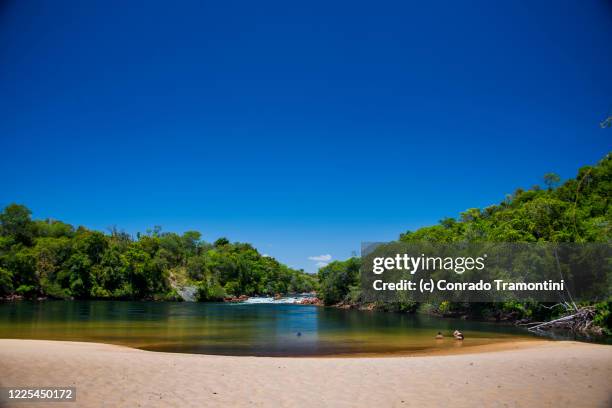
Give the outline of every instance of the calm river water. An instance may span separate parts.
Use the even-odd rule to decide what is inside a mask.
[[[43,302],[16,302],[0,303],[0,338],[45,339],[102,342],[129,346],[147,350],[228,355],[283,356],[300,356],[378,353],[412,353],[431,350],[473,346],[515,339],[525,339],[531,336],[524,331],[513,327],[496,324],[402,314],[348,310],[288,304],[265,304],[193,303],[118,301],[47,301]],[[463,342],[453,340],[451,334],[454,329],[462,330],[466,338]],[[434,337],[439,330],[445,334],[445,339],[436,341]]]

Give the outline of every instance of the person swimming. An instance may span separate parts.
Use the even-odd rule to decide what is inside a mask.
[[[457,340],[463,340],[464,338],[464,334],[457,330],[456,329],[453,333],[454,338]]]
[[[439,331],[435,337],[435,339],[443,339],[444,335],[443,337],[443,334],[440,332]]]

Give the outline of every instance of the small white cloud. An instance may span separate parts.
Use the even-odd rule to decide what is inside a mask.
[[[320,268],[323,267],[327,266],[329,264],[326,262],[320,261],[316,263],[316,266]]]
[[[265,253],[260,256],[264,257],[272,257],[268,254]]]
[[[309,260],[323,262],[328,262],[332,259],[332,255],[328,254],[322,254],[324,255],[312,256],[308,257]]]

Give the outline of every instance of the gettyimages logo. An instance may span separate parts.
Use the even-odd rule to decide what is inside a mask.
[[[452,271],[458,274],[462,274],[466,271],[481,270],[485,269],[485,262],[487,254],[475,258],[471,257],[447,257],[443,258],[438,256],[433,257],[422,254],[416,257],[405,254],[396,254],[395,257],[375,257],[372,262],[373,274],[381,274],[387,270],[401,270],[410,272],[413,275],[419,271],[430,271],[441,270]]]

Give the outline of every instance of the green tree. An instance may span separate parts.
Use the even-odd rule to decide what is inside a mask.
[[[13,273],[4,268],[0,267],[0,296],[6,296],[12,294],[14,289],[12,281],[13,277]]]
[[[15,242],[26,245],[30,245],[32,241],[34,230],[34,225],[31,219],[31,211],[25,206],[16,204],[8,205],[1,214],[0,212],[0,235],[7,236],[13,238]]]
[[[546,186],[547,186],[549,190],[551,190],[557,186],[560,181],[560,177],[557,174],[553,173],[546,173],[543,178]]]
[[[319,269],[318,276],[320,284],[320,295],[325,304],[334,304],[343,301],[349,293],[352,287],[358,285],[359,281],[360,260],[357,258],[351,258],[345,261],[335,261]]]

